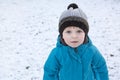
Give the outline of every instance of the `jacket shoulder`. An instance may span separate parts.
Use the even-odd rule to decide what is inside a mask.
[[[63,55],[62,55],[64,51],[62,47],[56,47],[52,49],[49,56],[52,56],[59,60]]]
[[[94,53],[92,54],[100,53],[100,52],[96,46],[92,44],[88,47],[88,51]]]

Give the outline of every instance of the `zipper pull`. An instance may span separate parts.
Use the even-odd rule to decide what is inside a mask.
[[[76,48],[74,49],[75,53],[78,53],[78,49]]]

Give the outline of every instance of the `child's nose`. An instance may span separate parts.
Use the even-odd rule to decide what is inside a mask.
[[[77,34],[76,33],[72,33],[72,37],[75,38],[77,37]]]

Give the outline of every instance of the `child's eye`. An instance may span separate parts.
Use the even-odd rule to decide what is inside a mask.
[[[71,31],[66,31],[66,33],[71,33]]]
[[[82,33],[82,31],[80,30],[76,31],[79,33]]]

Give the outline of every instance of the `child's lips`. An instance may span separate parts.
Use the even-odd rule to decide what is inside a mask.
[[[78,41],[71,41],[71,43],[78,43]]]

